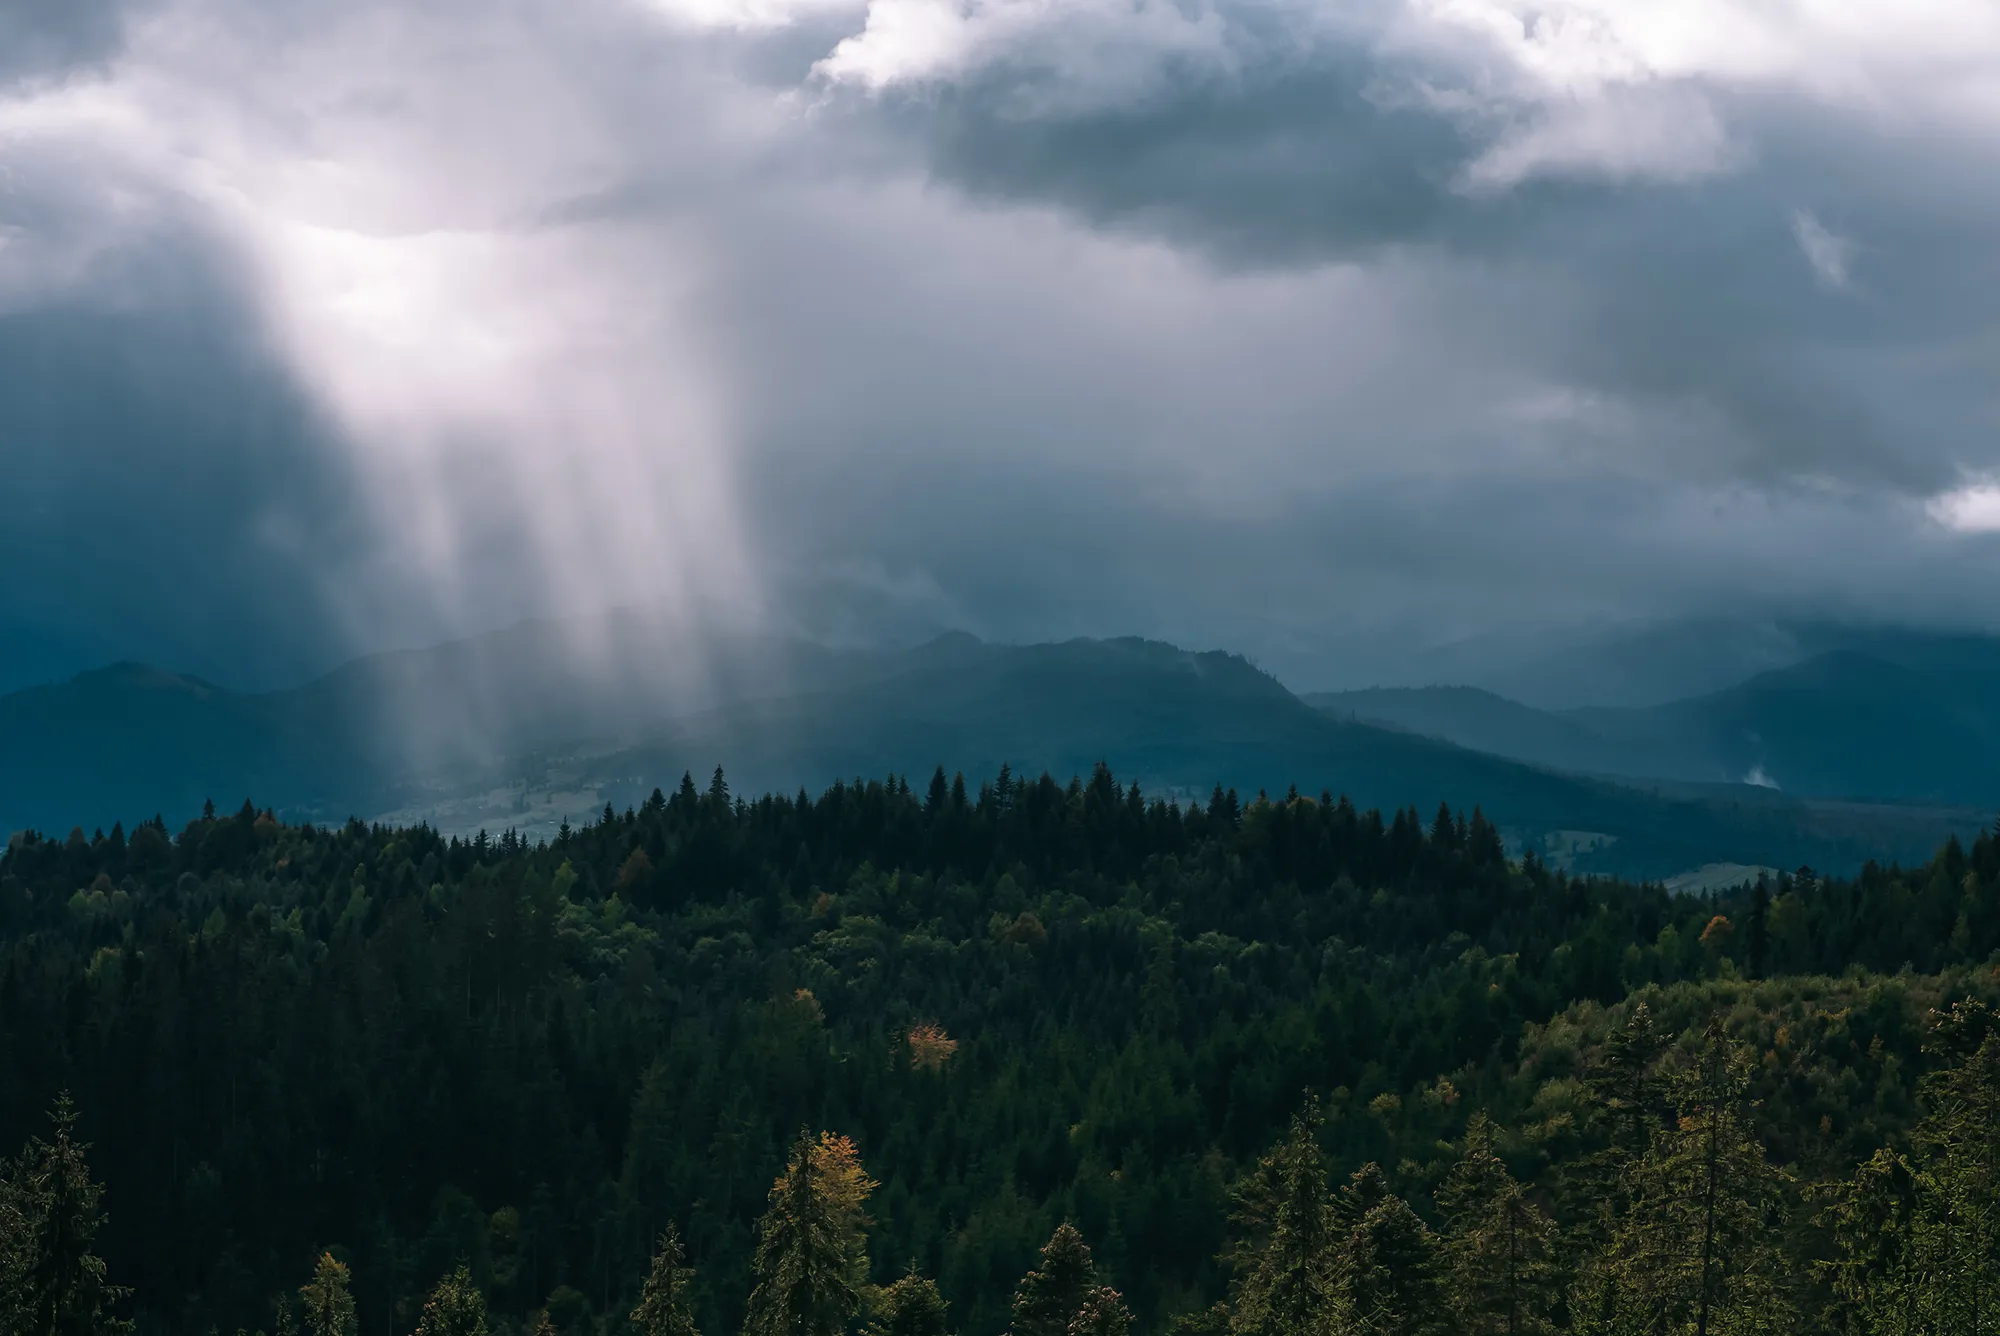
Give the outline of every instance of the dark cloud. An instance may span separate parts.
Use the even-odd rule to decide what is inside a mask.
[[[1,269],[0,446],[26,486],[0,560],[33,575],[0,595],[15,677],[118,649],[242,680],[298,674],[344,652],[658,591],[744,594],[717,574],[740,560],[780,614],[845,639],[958,625],[1001,639],[1133,631],[1247,650],[1308,685],[1364,680],[1409,647],[1503,628],[1529,637],[1614,617],[1817,615],[1979,623],[2000,554],[1989,535],[1947,532],[1928,503],[2000,466],[1992,369],[2000,349],[2000,183],[1991,128],[1953,106],[1896,119],[1790,65],[1744,77],[1723,57],[1605,80],[1620,64],[1427,29],[1421,7],[1221,4],[946,7],[977,32],[899,47],[889,1],[842,7],[729,4],[442,6],[379,29],[371,6],[292,5],[231,24],[239,0],[175,0],[156,49],[137,38],[100,90],[125,118],[80,103],[64,139],[1,141],[12,252],[53,258]]]
[[[131,0],[10,0],[0,8],[0,86],[16,80],[48,80],[101,64],[116,54],[123,42],[127,13],[135,7]]]
[[[98,258],[86,295],[57,307],[0,314],[0,458],[6,459],[6,520],[0,527],[0,568],[16,574],[0,585],[0,686],[16,686],[119,657],[143,657],[248,686],[290,680],[346,649],[323,582],[364,538],[357,530],[365,518],[336,443],[291,375],[257,343],[258,324],[221,259],[198,239],[169,236]]]
[[[1289,63],[1230,77],[1168,71],[1172,94],[1134,106],[1096,107],[1057,117],[1025,115],[1013,110],[1019,92],[1003,68],[898,110],[898,119],[926,139],[934,173],[983,200],[1052,200],[1096,225],[1140,232],[1190,246],[1229,266],[1297,265],[1349,259],[1385,245],[1477,241],[1490,230],[1512,224],[1521,204],[1513,200],[1469,201],[1453,191],[1453,178],[1468,155],[1469,142],[1456,125],[1414,107],[1384,102],[1376,88],[1381,78],[1362,52],[1349,50],[1305,69]]]

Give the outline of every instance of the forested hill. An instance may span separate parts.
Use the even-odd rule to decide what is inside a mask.
[[[0,1276],[43,1255],[55,1217],[88,1222],[88,1175],[104,1183],[101,1253],[144,1332],[286,1328],[319,1258],[313,1313],[340,1315],[325,1286],[350,1286],[362,1334],[493,1330],[617,1336],[688,1300],[701,1333],[748,1329],[834,1336],[868,1316],[898,1336],[938,1336],[939,1312],[866,1289],[916,1268],[966,1336],[1116,1336],[1128,1310],[1139,1331],[1398,1331],[1641,1330],[1598,1322],[1714,1306],[1719,1330],[1818,1330],[1865,1302],[1854,1278],[1945,1245],[1980,1285],[1997,1243],[1940,1205],[1996,1200],[1972,1169],[2000,1132],[2000,1039],[1981,1042],[2000,983],[2000,840],[1948,845],[1928,866],[1833,881],[1807,871],[1716,899],[1514,865],[1480,813],[1376,814],[1308,798],[1165,805],[1099,771],[1087,782],[870,782],[743,801],[717,776],[541,842],[443,839],[428,829],[288,826],[257,810],[63,840],[18,836],[0,860],[0,1145],[31,1144],[0,1197]],[[858,1267],[797,1323],[770,1308],[794,1209],[811,1197],[814,1145],[833,1145],[852,1174],[815,1238],[852,1237]],[[1009,1314],[1017,1286],[1065,1219],[1115,1295]],[[1532,1252],[1499,1292],[1492,1265],[1501,1226]],[[653,1255],[668,1225],[685,1240],[692,1281]],[[81,1112],[72,1132],[50,1132],[46,1113],[65,1090]],[[1686,1242],[1708,1227],[1715,1246],[1694,1269]],[[1690,1195],[1708,1164],[1720,1191]]]
[[[299,690],[252,696],[131,664],[0,699],[0,830],[131,824],[160,812],[178,826],[213,797],[231,804],[250,793],[288,820],[424,822],[461,834],[511,825],[552,836],[558,822],[610,803],[621,809],[688,768],[701,775],[721,759],[756,789],[818,791],[835,777],[928,771],[933,764],[984,775],[1008,761],[1030,773],[1084,774],[1103,757],[1151,787],[1204,796],[1211,785],[1348,793],[1362,806],[1485,805],[1515,848],[1534,847],[1585,870],[1630,877],[1669,877],[1713,863],[1857,870],[1867,859],[1921,861],[1952,832],[1970,838],[1985,811],[1815,803],[1747,786],[1664,793],[1653,783],[1594,780],[1392,729],[1340,720],[1310,706],[1241,657],[1131,638],[1004,646],[954,634],[902,652],[838,654],[788,640],[719,639],[659,657],[639,630],[588,627],[611,644],[603,664],[562,641],[580,627],[550,623],[416,653],[361,661]]]

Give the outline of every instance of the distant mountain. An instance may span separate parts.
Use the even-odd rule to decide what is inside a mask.
[[[1990,666],[2000,660],[2000,637],[1815,621],[1712,617],[1489,633],[1388,656],[1356,679],[1350,671],[1347,690],[1364,685],[1398,688],[1453,684],[1472,687],[1543,710],[1650,707],[1724,691],[1761,674],[1789,668],[1821,655],[1845,651],[1920,670]]]
[[[1571,776],[1395,730],[1329,718],[1238,657],[1130,639],[1003,647],[956,635],[891,659],[896,670],[834,690],[744,701],[670,721],[629,747],[542,762],[486,796],[485,825],[509,824],[509,795],[535,798],[513,815],[550,822],[541,795],[626,806],[686,770],[700,779],[720,762],[740,792],[822,786],[832,778],[913,772],[918,784],[934,763],[978,781],[1006,762],[1020,772],[1084,776],[1099,759],[1112,762],[1120,779],[1200,801],[1217,782],[1240,789],[1345,794],[1362,807],[1484,807],[1519,843],[1564,850],[1578,867],[1661,876],[1716,862],[1845,868],[1870,857],[1910,860],[1978,819],[1967,814],[1851,806],[1835,810],[1749,789],[1663,791]],[[466,826],[479,808],[461,802],[436,809],[447,824]],[[430,815],[418,806],[399,817]]]
[[[643,613],[622,612],[595,617],[527,622],[503,631],[425,649],[368,655],[294,690],[248,694],[144,665],[122,664],[0,697],[0,829],[132,820],[158,812],[184,819],[210,798],[233,804],[248,796],[310,819],[336,819],[393,808],[415,783],[430,788],[474,783],[506,758],[613,734],[734,699],[860,680],[885,669],[880,656],[832,650],[800,640],[707,625],[672,633]]]
[[[1373,688],[1355,691],[1306,693],[1301,699],[1333,716],[1355,722],[1398,729],[1553,768],[1580,772],[1639,773],[1620,770],[1618,749],[1589,725],[1556,712],[1538,709],[1474,686],[1434,686],[1430,687]]]
[[[663,644],[649,628],[540,622],[474,641],[361,660],[296,691],[253,695],[131,664],[0,698],[0,826],[59,830],[163,813],[181,820],[208,798],[230,807],[246,798],[322,821],[391,814],[455,829],[550,826],[724,764],[739,792],[821,787],[838,778],[901,772],[920,784],[936,764],[976,781],[1008,763],[1022,773],[1087,774],[1100,759],[1152,790],[1204,801],[1212,785],[1346,794],[1363,807],[1482,807],[1519,843],[1560,850],[1582,867],[1660,877],[1709,863],[1847,868],[1869,857],[1915,860],[1974,818],[1955,812],[1850,807],[1837,811],[1744,787],[1683,792],[1590,779],[1317,710],[1241,658],[1134,639],[1002,647],[957,633],[899,652],[835,651],[789,639],[748,636]],[[1532,730],[1534,712],[1484,700],[1482,710]]]
[[[1651,708],[1542,711],[1472,688],[1391,689],[1312,695],[1310,702],[1333,715],[1393,726],[1540,765],[1605,775],[1768,786],[1801,796],[2000,808],[2000,649],[1988,640],[1932,638],[1908,645],[1878,644],[1879,654],[1846,649],[1825,652],[1719,691]]]
[[[1794,663],[1822,648],[1815,629],[1756,619],[1702,618],[1647,622],[1620,622],[1556,632],[1542,629],[1488,633],[1435,646],[1413,656],[1373,681],[1389,686],[1468,685],[1542,709],[1648,706],[1724,688],[1758,673]]]

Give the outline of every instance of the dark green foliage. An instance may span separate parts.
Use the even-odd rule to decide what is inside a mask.
[[[1073,1223],[1062,1222],[1041,1250],[1039,1264],[1022,1279],[1013,1300],[1010,1336],[1062,1336],[1070,1330],[1098,1288],[1092,1252]]]
[[[1439,1336],[1448,1329],[1449,1308],[1438,1239],[1406,1201],[1397,1195],[1386,1195],[1365,1206],[1343,1240],[1340,1257],[1344,1320],[1336,1330],[1392,1336]]]
[[[1710,1021],[1694,1050],[1674,1074],[1667,1094],[1676,1114],[1669,1125],[1655,1130],[1648,1150],[1633,1164],[1630,1205],[1616,1222],[1603,1264],[1619,1294],[1620,1329],[1664,1334],[1792,1330],[1790,1265],[1780,1245],[1785,1182],[1768,1163],[1750,1120],[1749,1056],[1725,1034],[1719,1017]]]
[[[700,1336],[689,1306],[688,1286],[693,1274],[683,1263],[685,1254],[677,1230],[670,1223],[659,1241],[637,1303],[629,1317],[637,1336]]]
[[[756,1283],[750,1294],[744,1324],[744,1336],[839,1336],[862,1303],[856,1271],[862,1250],[860,1200],[852,1186],[860,1166],[824,1152],[827,1145],[802,1132],[794,1145],[789,1165],[771,1189],[768,1208],[758,1227],[758,1244],[751,1264]]]
[[[1919,1183],[1906,1157],[1884,1147],[1859,1169],[1852,1181],[1822,1188],[1821,1222],[1831,1242],[1835,1257],[1816,1266],[1830,1293],[1825,1315],[1829,1330],[1859,1336],[1919,1336],[1926,1316],[1920,1302],[1930,1269],[1919,1219]]]
[[[860,1298],[915,1258],[966,1336],[997,1334],[1040,1243],[1065,1219],[1095,1248],[1027,1319],[1036,1336],[1067,1336],[1080,1315],[1142,1331],[1485,1330],[1606,1327],[1666,1307],[1693,1332],[1706,1294],[1718,1333],[1741,1314],[1830,1311],[1862,1323],[1854,1279],[1934,1256],[1962,1269],[1989,1255],[1977,1011],[1936,1030],[1929,1013],[2000,994],[1988,957],[2000,895],[2000,845],[1990,833],[1917,869],[1771,879],[1763,979],[1747,979],[1754,933],[1702,935],[1715,916],[1756,923],[1754,892],[1685,897],[1508,862],[1483,815],[1369,814],[1332,798],[1149,800],[1101,769],[1087,779],[916,787],[899,780],[841,784],[818,798],[756,798],[692,780],[542,844],[411,829],[290,827],[251,807],[187,826],[14,843],[0,861],[0,1145],[22,1145],[60,1088],[75,1089],[113,1210],[96,1244],[151,1336],[271,1327],[328,1251],[346,1265],[359,1333],[408,1336],[438,1276],[490,1304],[494,1330],[522,1331],[543,1311],[561,1336],[623,1336],[669,1221],[685,1227],[684,1316],[710,1333],[742,1330],[745,1299],[789,1257],[815,1256],[804,1304],[758,1300],[757,1323],[848,1330]],[[801,1124],[847,1134],[822,1225],[846,1241],[801,1252],[756,1226]],[[1800,1184],[1847,1184],[1884,1148],[1909,1179],[1855,1187],[1851,1218],[1905,1220],[1905,1252],[1866,1256],[1824,1188],[1800,1211]],[[1515,1270],[1511,1304],[1496,1241],[1538,1239],[1545,1219],[1561,1230],[1546,1270]],[[908,1035],[925,1025],[957,1044],[948,1063],[913,1066]],[[1741,1278],[1763,1248],[1789,1290],[1766,1305]],[[8,1175],[4,1248],[23,1256],[22,1169]],[[1742,1088],[1706,1103],[1695,1088],[1709,1052]],[[1720,1198],[1689,1207],[1713,1127]],[[1682,1241],[1708,1235],[1709,1264],[1693,1273]],[[1113,1282],[1123,1308],[1088,1300]]]
[[[1090,1287],[1067,1328],[1068,1336],[1128,1336],[1132,1322],[1131,1315],[1124,1304],[1121,1294],[1114,1288],[1103,1285]]]
[[[131,1326],[112,1317],[111,1308],[127,1291],[108,1282],[106,1263],[93,1250],[103,1219],[101,1186],[93,1181],[84,1156],[88,1147],[76,1139],[76,1111],[65,1094],[56,1100],[51,1139],[32,1139],[15,1165],[0,1167],[0,1315],[10,1336],[113,1336]]]
[[[948,1336],[948,1305],[934,1282],[919,1275],[913,1262],[909,1271],[878,1293],[874,1305],[874,1319],[870,1325],[870,1336]]]
[[[348,1268],[329,1254],[322,1254],[315,1268],[312,1280],[300,1290],[306,1331],[312,1336],[356,1336],[357,1321]]]
[[[1238,1193],[1237,1225],[1239,1236],[1232,1258],[1238,1273],[1233,1291],[1234,1309],[1231,1330],[1241,1336],[1312,1336],[1341,1329],[1346,1313],[1340,1266],[1338,1222],[1329,1190],[1323,1153],[1318,1143],[1321,1119],[1317,1104],[1309,1101],[1307,1108],[1292,1118],[1287,1138],[1257,1166]]]
[[[462,1264],[439,1282],[424,1305],[415,1336],[488,1336],[487,1311],[484,1295],[474,1283],[467,1267]]]
[[[1463,1153],[1437,1192],[1437,1206],[1445,1224],[1444,1251],[1454,1330],[1464,1336],[1531,1336],[1551,1330],[1558,1272],[1555,1223],[1516,1181],[1494,1148],[1491,1124],[1483,1113],[1475,1113],[1468,1125]]]

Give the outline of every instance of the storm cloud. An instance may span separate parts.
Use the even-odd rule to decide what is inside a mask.
[[[1987,4],[1940,0],[1875,13],[1847,4],[1224,0],[622,0],[494,5],[155,0],[26,10],[0,82],[0,444],[9,482],[0,686],[128,654],[237,680],[286,680],[355,651],[439,638],[559,607],[724,605],[847,635],[959,625],[998,638],[1135,632],[1246,650],[1302,687],[1353,680],[1374,645],[1687,613],[1852,618],[2000,628],[1989,591],[2000,561],[2000,19]]]

